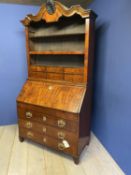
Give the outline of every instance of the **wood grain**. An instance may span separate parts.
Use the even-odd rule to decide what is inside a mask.
[[[63,139],[57,134],[62,133],[63,133],[64,136],[62,137],[66,140],[70,140],[69,141],[76,144],[78,139],[78,134],[75,133],[77,132],[72,133],[74,132],[69,132],[73,130],[74,129],[69,128],[69,131],[62,128],[60,129],[61,128],[57,128],[57,125],[55,125],[56,127],[50,126],[48,122],[48,125],[46,121],[46,123],[42,122],[44,123],[40,122],[42,123],[35,122],[35,120],[20,119],[19,122],[20,127],[27,129],[29,129],[31,131],[35,131],[41,134],[49,136],[53,138],[55,138],[61,140]],[[31,127],[30,127],[26,124],[30,123],[31,125]]]
[[[22,22],[26,28],[26,44],[28,68],[28,79],[24,85],[17,99],[17,104],[19,128],[20,141],[24,141],[25,138],[36,142],[56,150],[69,154],[73,157],[75,163],[79,164],[80,155],[90,140],[90,127],[92,103],[93,75],[94,45],[94,41],[95,21],[96,15],[93,11],[84,9],[78,5],[68,8],[58,2],[55,2],[56,8],[54,14],[49,14],[44,3],[37,15],[27,15],[25,19]],[[58,138],[58,133],[66,134],[66,140]],[[42,127],[46,127],[46,131],[42,132]]]
[[[59,2],[57,2],[55,3],[56,7],[56,10],[54,14],[53,15],[49,15],[46,9],[46,5],[44,3],[42,6],[40,10],[36,16],[29,14],[31,15],[28,15],[25,19],[21,21],[24,24],[22,25],[28,26],[32,21],[35,22],[41,21],[43,19],[47,22],[54,22],[58,21],[61,16],[70,17],[74,15],[75,14],[77,14],[84,18],[88,18],[90,17],[95,18],[96,16],[96,15],[93,11],[89,10],[87,11],[84,9],[79,5],[73,6],[70,8],[68,8],[63,5]]]
[[[29,78],[40,79],[58,80],[63,81],[77,83],[86,83],[87,85],[88,79],[88,73],[89,73],[88,69],[89,51],[93,53],[92,44],[90,41],[90,37],[94,31],[90,27],[90,21],[95,22],[96,14],[92,11],[85,10],[78,6],[74,6],[69,9],[64,6],[60,3],[56,1],[56,10],[55,14],[51,15],[47,14],[45,3],[41,8],[38,14],[34,16],[29,15],[22,21],[28,30],[28,34],[26,34],[28,65],[29,74]],[[57,74],[51,75],[53,74],[42,74],[36,72],[41,69],[36,69],[33,73],[32,66],[36,66],[40,67],[50,67],[55,66],[63,68],[64,67],[72,68],[72,73],[74,67],[84,68],[84,73],[80,76],[71,74],[67,76],[62,74],[61,75]],[[56,21],[62,14],[65,17],[60,18],[58,22],[52,23],[45,22],[41,19],[47,19]],[[51,56],[53,59],[52,61]],[[76,57],[76,59],[73,58]]]
[[[52,149],[57,150],[57,151],[66,153],[70,155],[74,155],[74,157],[77,153],[77,147],[72,143],[68,141],[70,146],[69,148],[63,148],[62,151],[59,147],[59,144],[63,144],[62,141],[48,136],[46,135],[47,136],[38,133],[38,132],[33,131],[29,131],[29,130],[24,128],[20,128],[20,134],[22,137],[27,139],[30,140],[34,141],[34,139],[36,143],[39,143],[43,145]],[[32,135],[28,135],[29,132]]]
[[[38,51],[30,51],[29,53],[32,55],[82,55],[85,53],[83,52],[75,51],[69,52],[65,51],[67,52],[61,51],[42,51],[44,52],[40,51],[42,52]]]
[[[49,125],[55,127],[57,129],[59,128],[59,130],[63,130],[63,129],[67,131],[69,131],[75,133],[75,134],[77,138],[78,128],[77,130],[78,124],[78,119],[76,117],[72,118],[72,120],[67,119],[63,119],[60,115],[58,118],[54,112],[54,115],[50,115],[46,113],[45,114],[43,109],[43,113],[37,112],[39,111],[34,111],[25,109],[25,111],[21,111],[21,109],[18,109],[18,113],[20,117],[20,119],[22,119],[26,120],[25,119],[31,122],[36,122],[36,125],[40,130],[41,126],[40,124],[40,128],[38,127],[40,123],[44,126],[43,127],[46,125]],[[66,125],[65,123],[65,127],[61,128],[59,127],[58,126],[58,121],[61,120],[65,121]],[[27,112],[30,112],[32,115],[31,119],[28,119],[26,115]],[[44,122],[43,117],[46,117],[46,119]],[[20,122],[22,120],[19,120],[19,121]],[[19,123],[20,125],[22,124],[20,123]]]
[[[17,97],[17,102],[20,102],[35,105],[44,107],[57,109],[74,113],[79,113],[79,109],[80,103],[82,100],[84,92],[85,94],[85,89],[84,87],[66,86],[52,84],[40,82],[31,81],[27,81],[24,86],[18,98]]]
[[[50,109],[45,107],[44,108],[40,106],[23,103],[17,103],[18,115],[19,116],[22,118],[25,118],[26,117],[26,113],[27,111],[31,111],[32,115],[32,120],[34,115],[35,116],[37,114],[38,121],[41,122],[42,122],[42,118],[40,116],[44,115],[48,116],[52,116],[53,119],[53,116],[56,116],[66,120],[74,121],[75,123],[75,121],[78,122],[79,118],[79,114],[76,114],[63,111],[55,109],[50,108],[52,109]],[[67,117],[68,114],[68,119]]]

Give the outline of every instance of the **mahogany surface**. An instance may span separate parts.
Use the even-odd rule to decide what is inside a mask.
[[[93,76],[94,48],[94,43],[95,23],[96,15],[93,11],[84,9],[78,5],[67,8],[59,2],[55,1],[56,10],[53,14],[49,14],[44,3],[37,15],[27,15],[24,20],[21,21],[25,27],[28,71],[28,78],[23,87],[17,99],[18,122],[19,126],[19,139],[21,142],[25,139],[29,139],[53,149],[63,152],[72,156],[77,165],[79,162],[80,155],[85,146],[89,144],[90,138],[91,108],[92,110]]]
[[[37,122],[32,120],[31,121],[27,119],[20,119],[19,122],[19,124],[21,128],[30,129],[32,132],[33,130],[41,134],[50,136],[51,137],[62,140],[62,138],[67,139],[71,142],[73,143],[77,143],[78,139],[78,135],[76,130],[75,132],[75,129],[79,126],[77,125],[71,124],[67,126],[64,130],[64,128],[58,129],[56,124],[55,126],[55,124],[51,126],[49,122],[47,123],[42,122],[42,123]],[[72,128],[70,127],[74,127],[74,130]],[[73,121],[72,122],[73,124]]]
[[[28,103],[29,104],[33,104],[39,106],[56,109],[74,113],[79,113],[81,104],[81,101],[82,103],[86,88],[84,87],[69,86],[54,84],[41,82],[31,81],[27,81],[24,86],[18,98],[17,99],[18,102]]]

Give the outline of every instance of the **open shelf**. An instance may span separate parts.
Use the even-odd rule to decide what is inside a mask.
[[[76,35],[76,36],[80,35],[84,35],[85,33],[85,21],[78,16],[80,15],[76,15],[76,16],[70,18],[72,19],[66,18],[61,18],[59,19],[59,23],[45,23],[42,21],[36,24],[33,23],[29,28],[29,37],[32,38],[46,37],[50,37],[67,36],[67,37],[72,35]]]
[[[29,54],[32,55],[84,55],[84,52],[78,51],[30,51]]]
[[[59,22],[47,23],[43,20],[42,20],[38,22],[32,22],[28,29],[29,35],[29,47],[30,69],[31,73],[30,76],[38,78],[40,77],[48,79],[68,81],[75,82],[83,82],[84,67],[85,51],[85,36],[86,38],[85,29],[85,20],[80,17],[79,15],[76,15],[70,18],[60,17]]]
[[[80,33],[64,33],[66,34],[62,33],[56,33],[52,34],[48,35],[50,34],[46,34],[42,35],[40,32],[40,34],[32,31],[30,31],[30,33],[29,37],[33,39],[41,38],[45,38],[48,37],[46,38],[51,37],[60,37],[67,36],[65,37],[76,36],[83,36],[86,34],[82,32]]]
[[[43,52],[47,53],[47,55],[49,51],[52,51],[52,53],[57,54],[57,50],[60,53],[64,52],[63,53],[67,52],[74,53],[76,52],[80,53],[84,52],[84,35],[80,35],[74,36],[76,35],[70,35],[70,37],[62,36],[64,37],[56,37],[56,36],[52,38],[53,37],[42,38],[44,37],[39,37],[35,39],[34,38],[30,39],[30,51],[31,51],[35,52],[34,51],[42,53]]]
[[[84,67],[84,56],[82,55],[53,55],[53,57],[50,55],[31,55],[31,65],[34,66],[46,66],[61,67]]]

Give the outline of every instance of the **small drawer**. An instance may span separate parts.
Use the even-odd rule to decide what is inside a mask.
[[[46,67],[46,71],[52,73],[63,73],[63,67]]]
[[[64,73],[69,74],[84,74],[84,69],[82,68],[64,68]]]
[[[78,135],[77,133],[73,133],[68,131],[66,131],[62,129],[58,129],[54,127],[48,125],[44,125],[34,121],[30,121],[21,119],[19,119],[19,125],[21,129],[21,127],[23,128],[33,130],[41,134],[46,135],[52,137],[56,139],[62,140],[66,139],[73,143],[76,143],[78,139]]]
[[[82,75],[74,75],[76,74],[72,75],[68,74],[64,74],[64,80],[67,81],[77,83],[83,83],[84,81],[84,76]]]
[[[44,78],[45,80],[46,76],[46,73],[42,72],[29,72],[29,77],[34,78]]]
[[[37,72],[46,72],[46,67],[42,66],[35,66],[31,65],[29,68],[30,71]]]
[[[63,80],[64,76],[63,77],[63,73],[47,73],[47,79],[58,80]]]
[[[76,155],[77,153],[77,148],[76,144],[70,143],[71,142],[67,140],[63,140],[68,143],[66,144],[61,140],[59,140],[52,138],[51,137],[40,134],[34,131],[32,131],[22,128],[20,128],[19,131],[20,136],[26,138],[30,139],[31,140],[35,141],[39,143],[47,146],[54,149],[67,153],[72,155]],[[68,148],[67,146],[68,144]]]

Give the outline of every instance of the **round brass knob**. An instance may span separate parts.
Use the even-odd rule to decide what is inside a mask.
[[[63,120],[58,120],[58,127],[60,128],[64,128],[66,126],[66,122]]]

